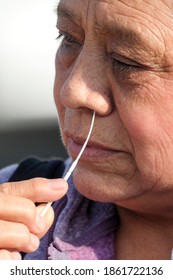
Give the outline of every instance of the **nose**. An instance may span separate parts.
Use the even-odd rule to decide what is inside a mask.
[[[106,70],[106,64],[103,58],[102,59],[98,56],[95,56],[88,52],[83,49],[71,67],[69,74],[61,88],[60,95],[61,101],[64,106],[72,109],[87,108],[95,111],[101,115],[107,115],[111,113],[113,105],[110,90],[108,86],[108,82]]]

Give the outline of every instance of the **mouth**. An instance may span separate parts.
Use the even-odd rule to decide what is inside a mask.
[[[89,141],[81,157],[81,160],[86,161],[99,161],[99,162],[103,161],[107,158],[120,156],[125,153],[124,151],[110,147],[109,147],[104,144],[89,140]],[[74,159],[76,158],[81,150],[84,143],[86,139],[84,138],[74,136],[76,137],[74,137],[72,136],[68,138],[67,147],[68,150],[71,157]]]

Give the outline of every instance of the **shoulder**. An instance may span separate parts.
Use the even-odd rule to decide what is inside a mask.
[[[51,179],[52,178],[57,178],[62,177],[63,174],[65,169],[66,164],[64,160],[59,158],[43,159],[35,157],[31,157],[26,159],[20,163],[15,171],[10,178],[10,181],[17,181],[29,179],[36,177],[42,177]]]
[[[0,170],[0,184],[4,183],[8,181],[9,181],[10,177],[12,176],[18,167],[18,164],[14,164],[10,165],[1,169]]]

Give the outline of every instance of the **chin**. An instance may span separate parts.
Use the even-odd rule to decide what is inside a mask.
[[[106,180],[101,176],[89,171],[85,170],[85,173],[82,169],[82,168],[78,168],[74,171],[73,175],[73,179],[75,186],[80,193],[86,197],[92,200],[101,202],[105,202],[116,203],[116,201],[121,199],[126,198],[127,194],[122,192],[122,189],[117,188],[115,184],[112,184],[111,180]]]
[[[140,197],[146,192],[146,188],[142,188],[140,186],[135,178],[128,180],[124,178],[124,176],[117,174],[108,174],[93,168],[92,169],[84,167],[84,166],[79,164],[76,168],[73,173],[73,180],[76,187],[79,192],[86,197],[90,199],[95,201],[113,203],[119,205],[123,204],[125,207],[126,202],[133,201],[133,202]]]

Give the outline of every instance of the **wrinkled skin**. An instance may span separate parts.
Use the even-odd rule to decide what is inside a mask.
[[[0,260],[20,260],[21,256],[20,252],[32,252],[38,249],[39,245],[39,240],[48,230],[52,224],[54,219],[54,212],[52,208],[50,208],[43,218],[40,214],[43,209],[45,204],[41,204],[36,207],[34,202],[40,202],[44,201],[47,202],[60,199],[66,192],[68,186],[64,179],[49,180],[44,178],[34,178],[34,179],[17,182],[12,182],[0,184],[0,255]]]
[[[89,198],[96,200],[117,203],[122,222],[132,212],[134,216],[139,215],[138,221],[149,217],[152,223],[156,222],[155,216],[160,222],[159,230],[166,224],[172,231],[173,208],[172,204],[173,196],[173,62],[173,8],[171,1],[133,0],[61,0],[59,5],[57,27],[62,37],[62,41],[56,56],[56,73],[54,89],[55,100],[59,115],[63,141],[73,159],[76,157],[76,145],[82,144],[87,135],[91,120],[93,109],[97,113],[94,128],[91,137],[90,151],[82,157],[74,173],[74,181],[79,191]],[[170,236],[171,242],[173,245],[173,236]],[[127,215],[125,208],[130,210]]]

